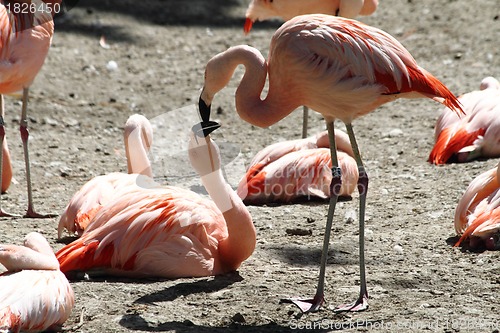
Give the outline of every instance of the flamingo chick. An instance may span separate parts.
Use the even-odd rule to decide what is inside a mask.
[[[273,18],[278,17],[286,21],[296,16],[307,14],[323,14],[339,16],[347,18],[354,18],[359,15],[367,16],[374,13],[378,5],[378,0],[252,0],[246,12],[246,18],[244,26],[245,35],[249,33],[253,25],[257,21],[262,21]]]
[[[128,173],[115,172],[105,175],[98,176],[90,180],[78,191],[73,196],[60,218],[58,228],[58,238],[61,238],[64,228],[72,235],[80,236],[87,227],[89,223],[100,209],[107,203],[124,192],[130,191],[130,188],[139,186],[148,188],[156,186],[152,178],[153,176],[150,162],[147,155],[151,147],[153,138],[153,131],[149,120],[145,117],[138,114],[134,114],[127,119],[124,129],[124,138],[127,161]]]
[[[500,249],[500,162],[498,166],[481,174],[472,181],[459,201],[455,213],[455,218],[454,220],[456,233],[461,236],[455,246],[460,246],[467,238],[471,248],[475,248],[484,247],[489,250],[493,250]]]
[[[338,119],[345,123],[359,172],[358,189],[360,194],[359,225],[360,295],[354,303],[339,306],[336,311],[364,311],[368,305],[364,258],[364,217],[368,180],[361,158],[352,127],[353,120],[372,111],[381,105],[403,97],[408,98],[428,97],[437,100],[461,113],[459,102],[444,84],[417,64],[409,52],[392,36],[381,30],[353,20],[327,15],[318,14],[298,16],[284,23],[275,33],[271,41],[267,62],[257,49],[246,45],[232,47],[210,59],[206,66],[204,86],[201,93],[199,103],[202,125],[210,120],[210,107],[215,94],[226,86],[237,66],[242,63],[247,69],[235,93],[236,110],[242,119],[256,126],[267,127],[281,120],[302,104],[322,114],[327,124],[332,162],[332,177],[330,202],[325,230],[318,286],[314,298],[289,300],[305,311],[317,311],[324,300],[324,283],[329,242],[334,212],[341,185],[341,169],[338,162],[333,120]],[[260,97],[269,73],[269,89],[264,101]]]
[[[243,261],[252,254],[256,243],[256,233],[250,214],[241,200],[223,178],[220,156],[217,145],[213,142],[191,135],[189,146],[189,156],[192,166],[201,177],[201,181],[213,201],[204,198],[194,192],[171,186],[152,189],[141,189],[124,194],[104,206],[95,216],[91,227],[80,238],[64,247],[56,254],[63,272],[86,271],[93,269],[100,269],[110,274],[132,276],[150,276],[168,278],[208,276],[221,274],[237,269]],[[210,159],[214,165],[212,169]]]
[[[69,317],[74,305],[74,293],[67,279],[59,269],[59,264],[49,244],[41,234],[33,232],[26,236],[24,246],[10,245],[0,245],[0,263],[8,270],[0,275],[0,332],[40,332],[49,329],[55,329],[62,325]]]
[[[26,4],[26,1],[8,1],[0,0],[0,108],[0,145],[5,140],[3,95],[23,90],[20,132],[22,140],[25,160],[28,198],[28,208],[24,217],[39,218],[56,216],[51,214],[46,215],[37,213],[34,209],[32,195],[32,187],[28,147],[28,140],[29,134],[28,130],[27,111],[29,88],[42,66],[49,50],[54,31],[54,27],[52,14],[57,13],[60,7],[61,0],[33,0],[28,3],[30,9],[37,7],[36,11],[14,10],[18,4]],[[14,216],[5,212],[0,207],[0,216]],[[0,163],[3,158],[0,153]],[[0,180],[4,181],[3,174]]]
[[[268,146],[255,155],[249,166],[246,174],[240,181],[237,193],[243,200],[245,204],[261,204],[273,202],[290,202],[300,198],[313,196],[325,199],[330,197],[330,187],[332,176],[331,169],[332,165],[327,130],[313,136],[303,139],[281,142]],[[358,170],[347,134],[341,131],[336,131],[335,138],[338,152],[337,156],[342,173],[342,181],[339,196],[350,196],[355,189],[358,179]]]
[[[461,119],[457,118],[453,111],[448,108],[444,109],[437,121],[435,129],[435,144],[429,156],[429,162],[437,165],[446,163],[450,161],[466,162],[481,157],[491,158],[500,156],[500,84],[494,77],[488,77],[483,79],[480,86],[480,90],[467,93],[460,96],[458,98],[466,115]]]

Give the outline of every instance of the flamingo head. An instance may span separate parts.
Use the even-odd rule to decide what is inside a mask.
[[[244,26],[244,30],[245,34],[249,33],[252,27],[254,22],[266,20],[272,18],[279,17],[283,17],[283,11],[287,11],[287,6],[294,5],[295,2],[299,3],[298,1],[288,2],[283,3],[282,1],[276,0],[252,0],[246,12],[246,18]]]

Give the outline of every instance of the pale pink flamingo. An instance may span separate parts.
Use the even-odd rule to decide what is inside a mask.
[[[22,109],[20,123],[20,132],[23,144],[26,169],[28,200],[28,207],[25,216],[35,218],[56,216],[51,214],[47,215],[40,214],[36,212],[33,205],[31,177],[28,147],[28,132],[27,109],[29,88],[42,66],[49,50],[54,30],[52,15],[59,11],[61,0],[8,1],[0,0],[0,105],[1,109],[0,124],[0,141],[5,140],[3,95],[12,93],[22,90]],[[0,216],[13,216],[4,211],[0,209]],[[3,158],[0,153],[0,163]],[[4,180],[3,174],[0,180]]]
[[[429,162],[436,164],[444,164],[451,160],[455,159],[459,162],[465,162],[482,157],[496,157],[500,156],[500,84],[494,77],[487,77],[481,81],[480,90],[467,93],[458,97],[458,98],[466,115],[459,120],[448,107],[444,109],[437,121],[435,129],[435,144],[429,156]]]
[[[64,228],[72,235],[80,236],[84,231],[89,223],[100,209],[108,202],[120,195],[123,191],[128,192],[133,188],[138,186],[145,187],[151,187],[156,186],[152,178],[153,176],[150,162],[147,154],[151,148],[153,137],[153,131],[149,120],[145,117],[138,114],[134,114],[127,119],[124,129],[124,136],[125,150],[127,161],[128,173],[116,172],[95,177],[89,181],[78,191],[73,196],[60,218],[58,228],[58,238],[61,238]]]
[[[337,159],[334,128],[334,120],[339,119],[345,123],[359,171],[358,190],[360,194],[359,241],[360,259],[360,296],[354,303],[340,306],[336,311],[358,311],[366,309],[368,305],[364,258],[364,216],[368,181],[355,138],[352,126],[353,120],[372,111],[381,105],[401,97],[410,98],[426,97],[434,99],[460,112],[460,105],[456,98],[440,81],[418,65],[408,51],[393,37],[381,30],[353,20],[327,15],[318,14],[298,16],[284,23],[275,33],[271,41],[268,62],[257,49],[244,45],[232,47],[210,59],[206,66],[204,86],[201,93],[199,103],[202,125],[209,121],[211,104],[215,94],[226,86],[237,66],[242,63],[247,69],[235,93],[236,110],[243,120],[260,127],[267,127],[281,120],[301,105],[308,106],[323,115],[327,124],[333,165],[330,203],[325,231],[318,287],[313,299],[291,299],[304,311],[314,311],[319,309],[324,300],[324,280],[331,227],[341,181],[341,172]],[[269,73],[269,89],[264,101],[260,97],[266,82]]]
[[[332,177],[331,168],[331,157],[329,146],[328,132],[324,131],[308,138],[279,142],[266,147],[255,155],[250,164],[245,175],[240,181],[237,192],[246,204],[261,204],[273,202],[289,202],[304,197],[316,197],[325,199],[330,197],[330,186]],[[335,135],[339,165],[342,171],[342,180],[339,196],[350,196],[355,189],[358,179],[358,169],[347,134],[338,130]]]
[[[459,201],[455,213],[455,230],[461,237],[455,246],[460,246],[467,238],[471,248],[477,248],[483,246],[487,249],[491,250],[500,249],[500,244],[499,240],[500,232],[500,163],[495,167],[481,174],[472,181]]]
[[[237,269],[243,261],[252,254],[256,243],[256,232],[247,208],[223,177],[218,147],[211,140],[208,145],[204,139],[192,136],[189,145],[189,157],[192,165],[201,178],[202,183],[213,201],[204,198],[194,192],[176,187],[167,186],[153,189],[140,189],[120,196],[103,207],[94,218],[88,230],[77,240],[64,247],[56,254],[63,272],[84,271],[95,269],[116,275],[137,276],[150,276],[168,278],[208,276],[221,274]]]
[[[33,232],[26,236],[23,246],[0,244],[0,263],[8,270],[0,275],[0,332],[40,332],[49,329],[57,329],[67,320],[71,313],[74,305],[74,294],[72,288],[65,276],[59,269],[59,264],[49,244],[41,234]]]

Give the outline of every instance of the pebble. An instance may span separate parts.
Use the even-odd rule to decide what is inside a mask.
[[[393,248],[394,252],[397,254],[403,254],[403,250],[402,246],[398,245],[395,245]]]
[[[118,63],[117,65],[116,61],[110,60],[106,65],[106,69],[111,72],[114,71],[118,70]]]

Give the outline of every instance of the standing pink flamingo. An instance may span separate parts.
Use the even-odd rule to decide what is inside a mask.
[[[455,213],[455,230],[461,237],[455,246],[459,246],[468,238],[470,247],[475,248],[480,247],[484,245],[486,249],[492,250],[500,248],[499,235],[500,237],[500,163],[494,168],[485,172],[477,177],[472,181],[459,201]]]
[[[367,16],[374,13],[378,5],[378,0],[252,0],[246,12],[246,18],[244,26],[245,35],[249,33],[253,25],[257,21],[262,21],[276,17],[278,17],[286,21],[296,16],[308,14],[323,14],[339,16],[347,18],[354,18],[359,15]]]
[[[358,148],[352,126],[353,120],[372,111],[382,104],[404,97],[409,98],[426,97],[435,99],[461,113],[461,108],[455,96],[437,79],[418,65],[408,51],[394,38],[382,30],[348,19],[327,15],[318,14],[298,16],[284,23],[275,33],[271,41],[267,62],[258,50],[246,45],[232,47],[210,59],[206,66],[204,86],[200,96],[199,104],[202,126],[209,121],[211,104],[215,94],[226,86],[237,66],[242,63],[247,69],[235,93],[236,110],[243,120],[260,127],[267,127],[284,118],[300,105],[308,106],[322,114],[326,122],[329,136],[332,164],[331,195],[325,232],[317,291],[313,299],[295,299],[289,300],[305,311],[317,311],[324,300],[324,281],[329,241],[334,212],[341,183],[341,172],[337,158],[334,127],[334,120],[339,119],[345,123],[359,171],[358,189],[360,193],[359,244],[360,268],[360,294],[355,303],[339,306],[336,311],[359,311],[368,308],[368,296],[366,283],[364,257],[364,218],[368,180]],[[264,101],[260,97],[266,82],[269,73],[269,89]]]
[[[285,20],[288,20],[296,16],[307,14],[323,14],[339,16],[347,18],[354,18],[359,15],[367,16],[374,13],[378,5],[378,0],[252,0],[246,12],[246,18],[244,26],[245,35],[249,33],[255,21],[263,21],[275,17],[279,17]],[[308,128],[308,118],[309,110],[307,106],[303,106],[303,118],[302,137],[306,139]]]
[[[28,140],[29,134],[28,130],[27,111],[29,88],[42,66],[49,50],[54,30],[53,15],[60,10],[60,0],[5,1],[0,0],[0,105],[1,109],[0,124],[0,142],[5,141],[3,95],[23,90],[22,109],[20,123],[20,131],[23,145],[26,169],[28,200],[28,206],[25,217],[37,218],[55,216],[36,213],[33,205],[31,177],[28,147]],[[0,209],[0,216],[13,216],[4,211]],[[4,157],[0,153],[0,163]],[[0,180],[4,180],[3,174]]]
[[[58,237],[60,238],[65,228],[70,234],[82,235],[88,224],[102,207],[105,204],[121,194],[124,190],[126,192],[137,186],[148,187],[154,187],[155,185],[151,168],[151,164],[147,155],[152,144],[153,136],[153,131],[150,123],[147,118],[141,115],[135,114],[128,118],[125,124],[124,133],[125,150],[127,159],[128,173],[116,172],[95,177],[89,181],[78,191],[73,196],[60,218],[58,228]]]
[[[84,271],[94,268],[102,269],[111,274],[133,276],[150,276],[170,278],[217,275],[237,269],[243,261],[252,254],[256,243],[256,232],[250,215],[244,204],[223,177],[218,147],[212,141],[206,141],[193,135],[189,143],[189,157],[192,165],[199,175],[204,186],[213,201],[208,200],[191,191],[169,186],[152,189],[141,189],[124,194],[108,203],[97,213],[87,231],[77,240],[64,247],[56,254],[63,272]]]
[[[237,192],[246,204],[259,204],[273,202],[289,202],[305,196],[313,196],[325,199],[330,197],[330,187],[332,175],[331,170],[331,159],[327,130],[313,136],[303,139],[280,142],[268,146],[255,155],[250,164],[246,174],[240,181]],[[339,196],[350,196],[355,189],[358,179],[358,170],[347,134],[338,130],[335,135],[339,164],[342,171],[342,183]]]
[[[455,158],[460,162],[466,162],[481,157],[496,157],[500,156],[500,84],[494,77],[487,77],[482,80],[480,90],[467,93],[458,97],[466,116],[461,119],[457,118],[449,108],[445,108],[437,121],[435,129],[435,144],[429,156],[429,162],[436,164],[444,164]]]
[[[67,279],[59,269],[59,264],[49,244],[41,234],[33,232],[26,236],[23,246],[0,244],[0,263],[8,270],[0,275],[0,332],[40,332],[49,329],[55,329],[66,321],[70,315],[74,305],[74,293]]]

